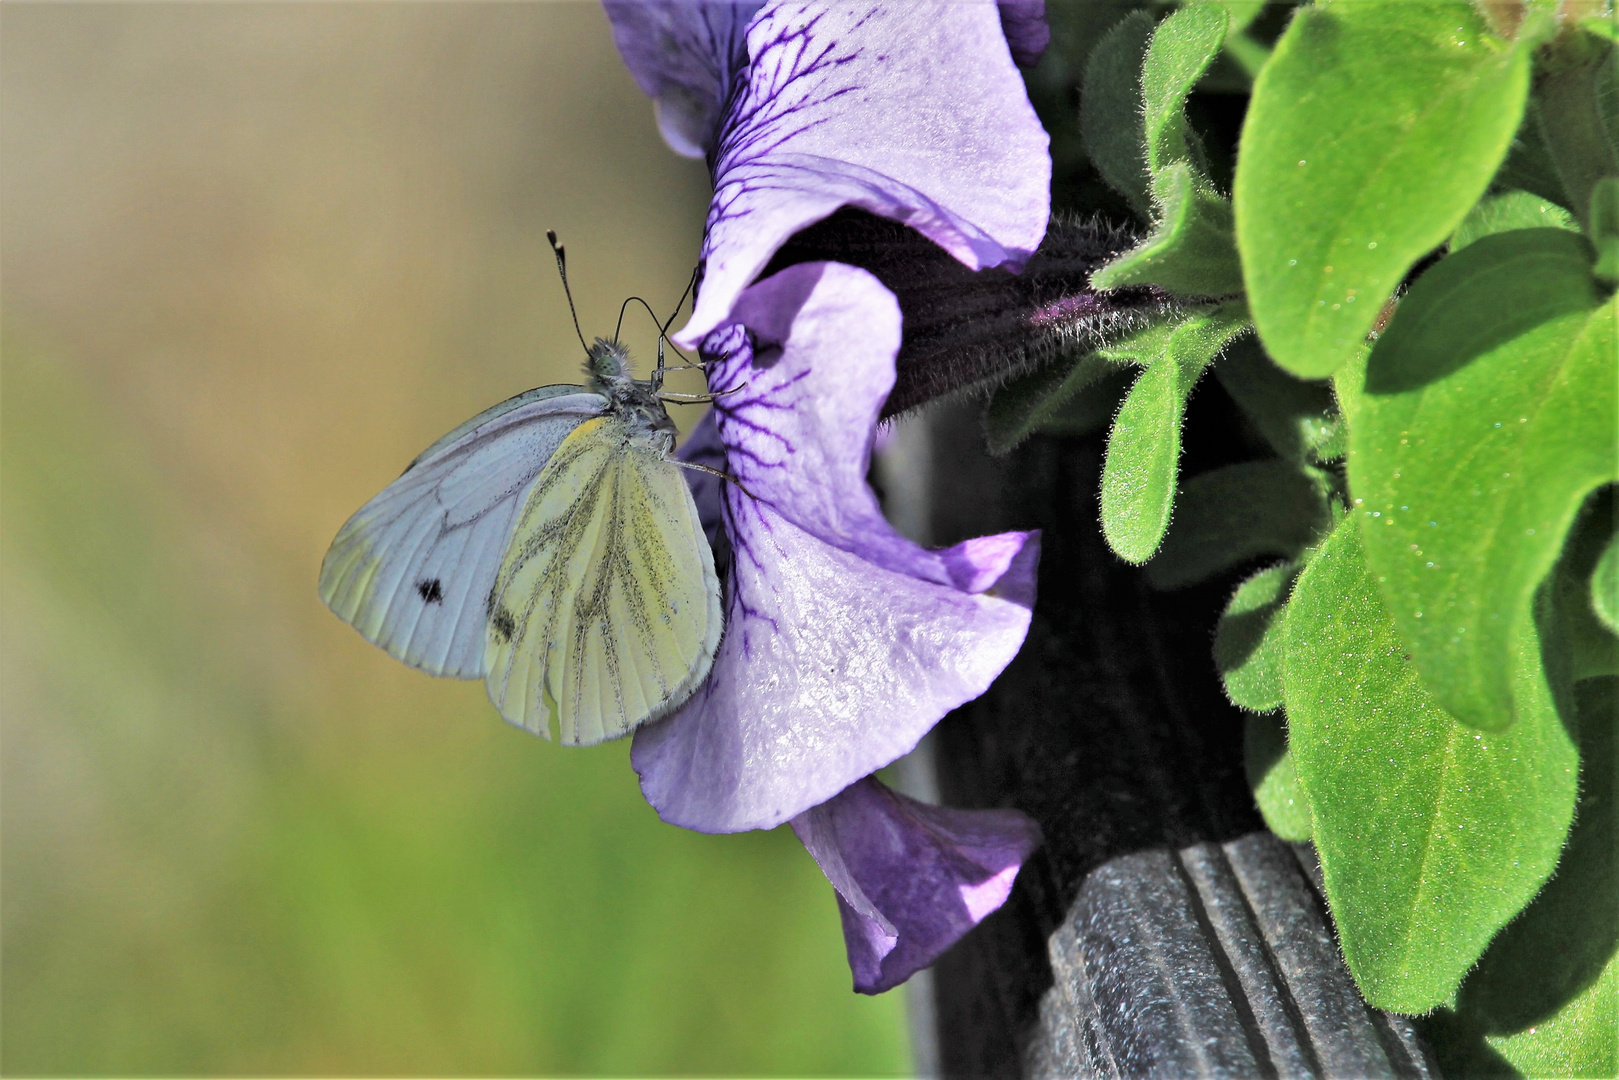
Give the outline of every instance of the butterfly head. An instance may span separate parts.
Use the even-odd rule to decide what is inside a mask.
[[[632,379],[629,356],[626,348],[617,342],[597,338],[589,350],[586,365],[586,373],[592,387],[607,396],[606,387],[622,380],[626,381]]]
[[[632,439],[649,443],[662,454],[672,453],[677,437],[677,429],[652,385],[634,380],[627,351],[622,345],[598,338],[590,349],[586,366],[587,386],[608,400],[610,412],[626,421]]]

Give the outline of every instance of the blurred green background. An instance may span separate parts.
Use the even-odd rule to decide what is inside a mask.
[[[543,743],[500,722],[479,684],[430,679],[391,660],[325,611],[315,595],[316,568],[338,526],[432,440],[478,410],[534,385],[575,378],[579,359],[542,232],[563,234],[586,332],[608,334],[621,298],[637,291],[664,309],[679,295],[695,256],[708,189],[703,167],[667,153],[594,4],[7,4],[0,11],[0,346],[0,861],[0,1066],[8,1073],[898,1073],[908,1068],[901,994],[869,1000],[852,994],[832,891],[789,832],[708,838],[662,825],[640,797],[624,743],[580,752]],[[640,322],[629,338],[647,360],[653,334]]]

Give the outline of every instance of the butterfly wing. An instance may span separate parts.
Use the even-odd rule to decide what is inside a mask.
[[[720,591],[711,553],[688,487],[678,469],[653,450],[629,440],[626,423],[613,415],[582,423],[559,447],[526,497],[492,593],[487,632],[487,685],[492,701],[507,720],[547,737],[554,726],[564,744],[584,745],[617,737],[678,707],[706,677],[722,631]]]
[[[570,432],[607,408],[605,399],[578,386],[556,385],[529,391],[479,414],[439,440],[344,525],[325,557],[320,574],[319,595],[335,613],[396,658],[436,675],[470,678],[483,676],[486,606],[523,494]]]

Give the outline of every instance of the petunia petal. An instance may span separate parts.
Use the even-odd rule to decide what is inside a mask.
[[[1049,45],[1051,34],[1045,11],[1045,0],[998,0],[1001,22],[1013,60],[1019,67],[1032,67],[1037,63]]]
[[[734,316],[705,345],[711,389],[732,391],[715,404],[717,430],[738,483],[725,485],[722,509],[733,548],[725,633],[708,682],[671,718],[638,730],[631,756],[647,798],[666,821],[701,831],[722,832],[771,827],[821,802],[908,751],[947,711],[980,695],[1016,653],[1028,629],[1038,551],[1038,534],[1016,533],[973,540],[944,551],[928,551],[903,538],[885,521],[865,479],[878,410],[892,385],[900,328],[894,297],[867,272],[833,263],[806,263],[786,269],[742,293]]]
[[[829,800],[792,819],[791,826],[837,890],[849,960],[857,991],[874,995],[898,985],[934,960],[1006,900],[1021,865],[1042,840],[1036,823],[1016,810],[960,810],[927,805],[893,792],[868,776]]]
[[[973,269],[1005,264],[1018,269],[1038,245],[1049,217],[1049,144],[1010,57],[993,0],[945,4],[894,4],[868,9],[844,5],[766,4],[747,29],[749,67],[730,102],[712,158],[715,184],[703,249],[704,279],[691,320],[675,339],[695,346],[726,318],[734,301],[792,234],[848,204],[912,226]]]
[[[745,29],[764,0],[729,3],[692,0],[605,0],[604,5],[620,55],[641,89],[653,99],[659,129],[672,149],[685,157],[702,158],[712,146],[736,72],[747,63]]]

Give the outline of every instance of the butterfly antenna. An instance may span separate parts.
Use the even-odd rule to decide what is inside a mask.
[[[681,296],[668,319],[661,324],[660,333],[666,337],[668,329],[678,315],[688,298],[692,293],[698,278],[699,267],[695,267]]]
[[[685,288],[670,315],[659,327],[658,363],[654,387],[661,390],[664,372],[663,343],[668,340],[667,331],[691,294],[696,284],[700,268],[700,264],[694,268]],[[676,352],[684,360],[689,359],[676,348]],[[656,316],[647,304],[649,312],[656,322]],[[697,366],[702,366],[700,361]]]
[[[666,369],[664,361],[666,341],[683,360],[689,359],[679,349],[668,342],[667,329],[674,317],[660,324],[656,315],[648,302],[639,296],[630,296],[622,304],[614,339],[616,341],[628,308],[633,303],[639,303],[647,312],[659,329],[657,348],[657,364],[651,380],[654,389],[660,389]],[[683,293],[681,304],[685,298]]]
[[[546,236],[553,250],[576,332],[578,338],[587,355],[589,354],[589,347],[585,342],[578,322],[577,315],[568,282],[566,272],[565,249],[559,242],[555,230],[547,230]]]

